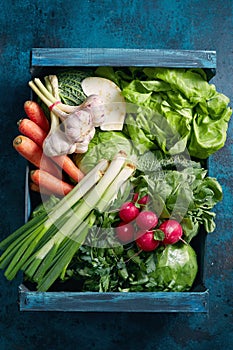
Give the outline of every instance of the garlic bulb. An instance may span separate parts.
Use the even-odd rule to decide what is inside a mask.
[[[81,109],[69,115],[67,119],[63,122],[64,129],[67,137],[72,143],[81,142],[84,140],[91,130],[93,126],[91,115],[86,109]]]
[[[70,154],[74,153],[75,149],[75,143],[71,143],[68,139],[65,133],[58,127],[55,132],[49,134],[44,141],[43,146],[43,150],[45,154],[46,155],[50,157],[61,155]]]
[[[96,95],[91,95],[84,101],[83,106],[83,107],[89,111],[91,115],[92,119],[93,126],[98,127],[102,125],[104,123],[105,119],[105,108],[103,99],[100,96]]]

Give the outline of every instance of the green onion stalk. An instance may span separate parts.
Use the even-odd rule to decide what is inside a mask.
[[[79,248],[84,242],[90,228],[95,223],[95,218],[94,209],[96,208],[101,211],[111,202],[122,184],[131,176],[135,169],[133,165],[126,162],[126,156],[123,152],[119,152],[109,165],[106,160],[101,161],[75,186],[73,190],[62,199],[48,212],[43,212],[38,216],[30,220],[24,225],[0,243],[0,249],[4,251],[0,259],[0,268],[5,269],[5,276],[8,280],[12,280],[21,269],[24,273],[25,277],[36,283],[38,291],[45,291],[49,289],[54,282],[59,276],[64,275],[65,271],[73,257]]]
[[[75,186],[73,190],[62,199],[50,210],[41,212],[40,214],[31,219],[25,224],[3,240],[0,244],[0,250],[4,251],[0,258],[0,268],[3,269],[7,268],[5,272],[6,279],[12,280],[34,250],[47,241],[54,233],[61,224],[67,220],[67,217],[71,216],[75,207],[79,201],[99,180],[103,175],[103,171],[105,171],[108,165],[108,161],[104,160],[97,164],[95,168],[92,170]]]
[[[55,115],[63,120],[64,119],[71,113],[75,112],[77,108],[77,106],[73,106],[65,104],[60,102],[59,94],[57,94],[57,88],[54,89],[54,82],[53,80],[58,78],[55,76],[47,76],[49,77],[45,77],[45,85],[43,84],[39,78],[35,78],[33,81],[29,81],[29,85],[34,92],[43,102],[47,107],[51,107],[52,104],[53,106],[53,112]],[[59,104],[56,105],[56,104],[59,100]]]

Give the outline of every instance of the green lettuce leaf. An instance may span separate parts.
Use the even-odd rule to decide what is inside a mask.
[[[157,251],[156,256],[156,266],[154,271],[150,272],[149,275],[150,282],[147,284],[151,286],[152,291],[154,289],[158,291],[168,291],[177,292],[188,291],[193,284],[197,274],[198,268],[196,254],[194,250],[190,245],[180,242],[173,245],[168,245],[163,249]]]
[[[231,108],[227,108],[224,112],[220,119],[212,119],[210,115],[204,114],[201,115],[197,113],[194,116],[192,123],[192,131],[190,135],[189,143],[188,148],[190,155],[201,159],[205,159],[215,152],[223,147],[225,143],[227,134],[228,125],[232,112]]]
[[[188,243],[196,236],[201,225],[205,228],[206,232],[213,232],[215,225],[215,214],[212,210],[218,202],[222,200],[223,195],[222,188],[217,179],[207,176],[207,170],[203,168],[199,162],[196,162],[181,156],[168,157],[168,156],[163,157],[161,151],[148,152],[138,158],[138,169],[145,172],[140,181],[144,181],[143,185],[145,188],[147,183],[148,192],[152,199],[151,204],[153,209],[160,217],[160,219],[173,218],[181,222],[183,230],[183,237]]]
[[[166,154],[172,155],[182,153],[187,148],[191,156],[202,159],[205,159],[224,146],[229,122],[232,113],[232,109],[228,105],[230,101],[228,97],[216,91],[216,87],[208,82],[205,72],[199,69],[144,68],[145,80],[140,80],[137,74],[134,80],[128,83],[124,80],[124,86],[122,93],[126,101],[141,107],[136,114],[128,119],[130,126],[128,129],[129,135],[135,143],[137,139],[138,149],[141,153],[146,149],[153,149],[158,147]]]
[[[143,154],[150,149],[156,148],[155,144],[154,144],[153,140],[150,139],[150,135],[147,135],[145,131],[140,127],[140,124],[135,123],[135,120],[133,115],[129,114],[126,118],[125,122],[127,126],[127,132],[130,136],[130,138],[135,146],[135,147],[139,153],[139,154]]]
[[[87,173],[102,159],[112,160],[118,151],[123,151],[127,154],[128,158],[134,160],[136,156],[132,143],[122,132],[118,131],[110,131],[106,132],[102,131],[97,131],[94,137],[89,144],[88,151],[84,154],[77,154],[74,156],[74,160],[83,173]]]
[[[145,68],[144,71],[150,78],[158,79],[170,84],[172,90],[179,90],[190,102],[195,104],[203,100],[207,100],[211,98],[215,93],[215,86],[210,84],[206,81],[206,77],[202,74],[200,74],[201,70],[184,69],[166,68]]]

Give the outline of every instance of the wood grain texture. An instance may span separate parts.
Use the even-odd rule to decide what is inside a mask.
[[[129,66],[172,67],[191,67],[212,68],[216,68],[216,51],[188,50],[171,50],[149,49],[135,49],[113,48],[43,48],[32,48],[31,66],[102,66]]]
[[[130,293],[116,292],[99,293],[93,292],[37,292],[28,290],[24,285],[19,285],[19,305],[20,311],[51,311],[74,312],[147,312],[151,313],[166,312],[191,312],[208,313],[208,303],[209,295],[208,290],[201,292],[180,292],[148,292],[142,293],[128,292]]]

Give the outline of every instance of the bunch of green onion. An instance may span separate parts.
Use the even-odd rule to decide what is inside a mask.
[[[32,281],[37,283],[37,291],[47,291],[58,278],[64,275],[67,268],[73,257],[80,247],[84,242],[89,230],[93,225],[95,221],[94,209],[97,208],[100,212],[104,212],[113,198],[115,198],[120,187],[133,173],[135,169],[134,165],[126,161],[126,155],[120,151],[110,163],[106,160],[101,161],[76,185],[72,191],[58,202],[53,208],[38,215],[31,219],[0,243],[0,249],[4,251],[0,258],[0,268],[5,270],[5,277],[9,280],[13,280],[20,270]]]

